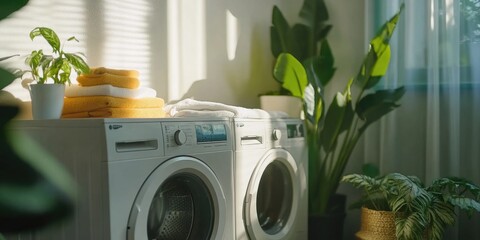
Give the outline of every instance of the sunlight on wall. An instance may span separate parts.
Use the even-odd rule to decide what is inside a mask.
[[[232,61],[233,60],[235,59],[237,46],[238,42],[238,21],[236,17],[228,10],[226,12],[226,23],[227,29],[226,28],[227,37],[226,35],[227,43],[227,48],[228,60]]]
[[[7,19],[0,21],[0,56],[6,56],[16,54],[22,55],[21,57],[15,58],[2,63],[9,68],[18,68],[26,70],[27,68],[24,63],[24,57],[33,50],[42,48],[46,52],[51,52],[50,47],[43,39],[37,38],[32,42],[29,37],[29,32],[36,27],[42,26],[52,28],[58,34],[61,41],[65,40],[71,36],[75,36],[80,42],[70,42],[65,45],[65,51],[70,52],[85,52],[86,46],[86,39],[85,25],[86,19],[84,1],[77,1],[30,0],[27,6],[16,12]],[[20,80],[16,80],[13,84],[7,87],[6,90],[12,93],[18,98],[24,101],[30,101],[29,92],[21,87]]]
[[[180,45],[179,20],[179,2],[176,0],[168,0],[167,9],[168,34],[168,41],[168,78],[170,81],[168,85],[168,94],[171,99],[178,99],[180,91],[180,62],[179,58],[180,52]]]
[[[104,31],[105,41],[102,43],[103,47],[103,65],[109,67],[127,69],[134,69],[140,71],[140,78],[142,86],[150,86],[150,66],[151,52],[150,48],[151,44],[149,38],[149,30],[150,4],[148,0],[131,0],[127,1],[105,0],[103,4],[104,12]]]
[[[206,41],[205,4],[205,0],[168,0],[168,9],[167,13],[168,29],[168,76],[169,80],[168,89],[168,93],[169,99],[180,99],[185,92],[187,92],[193,83],[199,80],[206,79],[207,75],[206,68]]]

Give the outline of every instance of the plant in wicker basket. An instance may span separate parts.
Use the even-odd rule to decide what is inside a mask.
[[[406,239],[411,240],[422,239],[441,240],[446,227],[455,223],[456,217],[455,208],[466,211],[470,215],[476,211],[480,213],[480,187],[465,179],[454,177],[445,177],[437,179],[429,187],[425,186],[419,178],[414,176],[408,176],[398,173],[391,173],[381,177],[372,177],[361,174],[352,174],[343,177],[342,181],[353,184],[354,187],[363,189],[365,194],[361,200],[353,206],[362,206],[366,209],[385,211],[389,211],[394,215],[395,229],[395,234],[398,239]],[[377,238],[363,238],[366,239],[379,239]]]

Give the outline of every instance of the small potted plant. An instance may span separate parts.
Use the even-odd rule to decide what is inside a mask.
[[[45,27],[36,27],[30,32],[29,36],[32,41],[37,37],[43,37],[52,48],[51,54],[45,54],[42,49],[32,51],[26,58],[25,63],[29,66],[32,79],[25,79],[23,82],[24,85],[30,92],[32,100],[32,110],[34,119],[49,119],[60,118],[63,105],[64,92],[66,83],[70,84],[70,77],[73,69],[77,74],[88,73],[90,69],[84,58],[83,54],[79,53],[71,53],[65,52],[57,34],[52,29]],[[79,41],[73,36],[66,40],[67,42],[72,41]],[[31,82],[36,82],[36,84],[28,84]]]
[[[385,237],[381,239],[404,239],[413,240],[418,239],[441,240],[446,227],[455,223],[456,217],[455,208],[466,211],[470,214],[476,211],[480,213],[480,188],[470,181],[456,177],[445,177],[437,179],[429,186],[425,186],[417,176],[406,176],[400,173],[391,173],[381,177],[373,177],[362,174],[351,174],[343,177],[342,182],[351,183],[354,187],[364,190],[363,198],[353,206],[362,207],[362,218],[361,229],[355,236],[361,240],[378,239],[379,234]]]

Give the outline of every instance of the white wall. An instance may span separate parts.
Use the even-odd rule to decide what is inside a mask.
[[[47,46],[39,39],[31,42],[28,36],[29,31],[38,25],[54,28],[63,40],[74,34],[81,42],[66,46],[66,51],[80,51],[85,53],[91,66],[101,66],[136,69],[140,71],[142,84],[157,89],[159,97],[169,100],[191,97],[201,100],[208,100],[250,107],[258,107],[259,101],[257,95],[277,88],[277,83],[273,80],[271,72],[273,60],[270,50],[269,30],[273,5],[278,5],[290,22],[297,21],[299,10],[303,1],[283,0],[126,0],[120,1],[106,0],[30,0],[29,4],[23,9],[13,14],[11,18],[0,22],[0,56],[18,53],[27,55],[31,50]],[[345,82],[355,72],[363,53],[362,25],[363,21],[363,1],[340,1],[326,0],[334,27],[331,33],[330,39],[338,68],[335,78]],[[28,100],[28,92],[16,84],[7,89],[23,100]],[[21,60],[9,65],[24,67]]]

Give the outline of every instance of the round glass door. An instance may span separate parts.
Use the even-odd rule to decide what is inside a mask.
[[[208,189],[199,177],[192,174],[185,173],[181,173],[169,177],[160,187],[155,194],[148,213],[147,234],[149,240],[170,239],[194,239],[190,237],[195,235],[195,239],[209,239],[214,223],[214,217],[212,199]]]
[[[298,210],[299,196],[299,176],[297,165],[293,158],[287,151],[279,149],[275,149],[269,151],[257,165],[252,175],[247,191],[244,210],[245,218],[245,225],[251,239],[288,239],[291,234],[293,223],[295,222]]]
[[[226,199],[218,179],[210,168],[201,161],[192,157],[180,156],[166,161],[154,169],[143,184],[135,199],[130,213],[127,231],[127,240],[134,240],[141,239],[156,240],[206,240],[223,235],[226,219]]]
[[[281,231],[288,221],[293,202],[293,194],[292,177],[284,164],[278,161],[274,161],[268,165],[263,173],[259,184],[257,198],[257,215],[260,226],[268,234],[273,235]]]

